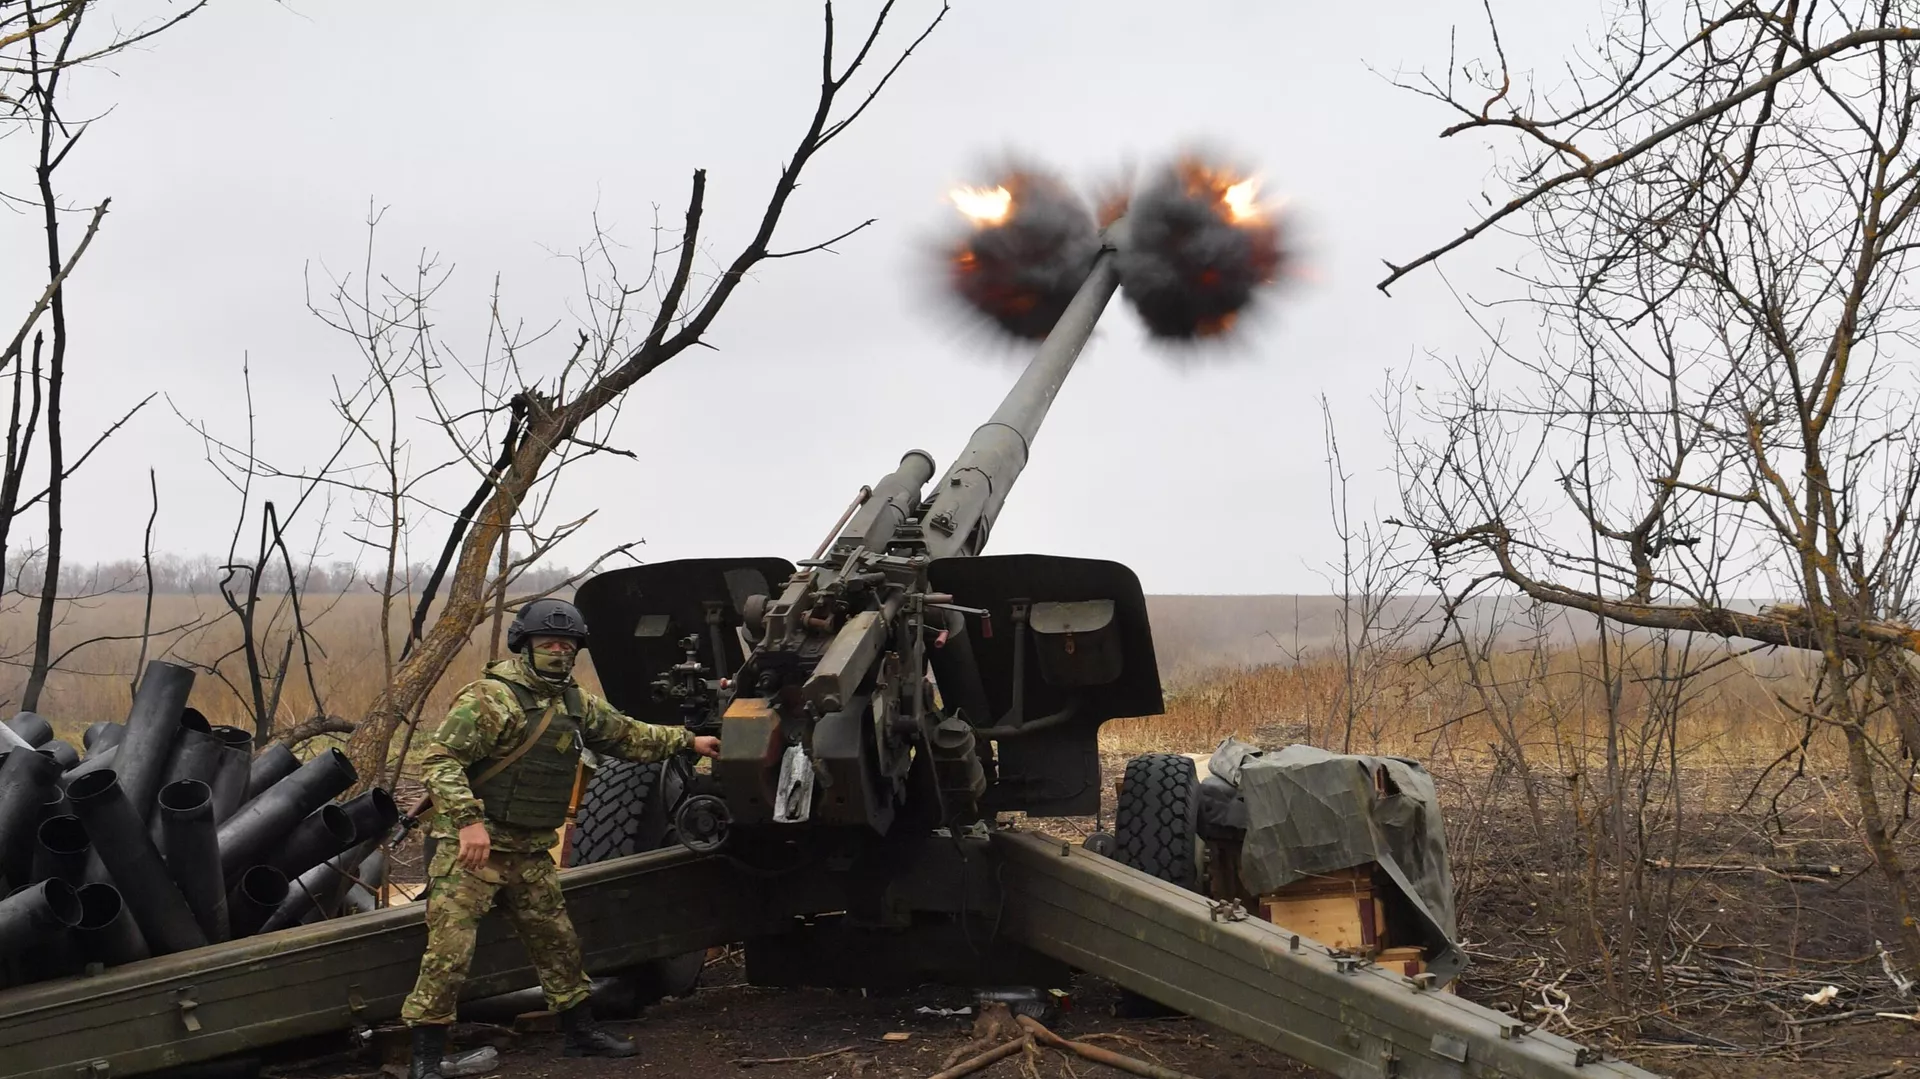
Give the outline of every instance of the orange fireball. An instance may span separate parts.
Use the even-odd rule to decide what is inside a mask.
[[[947,194],[967,228],[946,247],[948,287],[969,307],[1015,337],[1033,339],[1046,336],[1089,271],[1099,247],[1098,232],[1090,212],[1065,184],[1050,176],[1023,169],[1011,169],[991,184],[956,187]]]
[[[1123,291],[1156,337],[1179,339],[1214,337],[1230,331],[1261,290],[1274,282],[1285,259],[1273,211],[1259,200],[1259,180],[1253,176],[1188,154],[1165,167],[1128,201],[1130,243],[1117,260]]]
[[[1250,226],[1261,224],[1268,218],[1267,208],[1258,201],[1259,181],[1257,177],[1242,176],[1224,167],[1211,165],[1188,156],[1174,166],[1188,197],[1211,203],[1219,214],[1231,224]]]
[[[1003,224],[1012,213],[1013,195],[1004,185],[997,185],[991,188],[959,187],[949,192],[949,197],[964,216],[977,225],[990,226]]]

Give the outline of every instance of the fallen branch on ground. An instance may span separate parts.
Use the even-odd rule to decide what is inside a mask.
[[[1157,1061],[1158,1057],[1139,1039],[1125,1034],[1115,1033],[1090,1033],[1082,1036],[1079,1040],[1085,1042],[1092,1042],[1096,1040],[1109,1040],[1134,1046],[1143,1056]],[[1179,1039],[1190,1043],[1192,1039]]]
[[[1826,864],[1792,864],[1772,866],[1762,864],[1674,863],[1665,859],[1647,858],[1644,863],[1650,868],[1661,871],[1677,871],[1711,873],[1760,873],[1794,881],[1812,881],[1822,879],[1834,879],[1844,876],[1846,872],[1842,866]]]
[[[1033,1044],[1033,1038],[1028,1036],[1011,1040],[934,1074],[930,1079],[956,1079],[980,1070],[1000,1060],[1019,1052]]]
[[[1082,1042],[1070,1041],[1061,1037],[1030,1017],[1022,1015],[1017,1017],[1019,1023],[1036,1040],[1045,1045],[1081,1056],[1085,1059],[1150,1079],[1197,1079],[1190,1075]]]
[[[736,1058],[731,1062],[742,1068],[749,1068],[757,1065],[807,1063],[847,1053],[852,1051],[857,1047],[850,1045],[808,1055],[759,1058]]]
[[[1869,1009],[1862,1009],[1800,1019],[1789,1019],[1783,1020],[1783,1025],[1794,1027],[1800,1027],[1821,1025],[1874,1015],[1875,1013]]]

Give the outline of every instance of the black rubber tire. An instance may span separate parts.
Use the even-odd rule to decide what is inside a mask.
[[[1199,891],[1197,854],[1198,780],[1194,762],[1182,754],[1146,754],[1128,760],[1115,810],[1112,859],[1191,891]],[[1177,1010],[1127,989],[1119,987],[1113,1013],[1120,1018],[1161,1018],[1180,1014]]]
[[[1198,875],[1197,843],[1198,780],[1194,760],[1180,754],[1146,754],[1128,760],[1115,810],[1115,860],[1191,891],[1201,891]]]
[[[676,843],[665,804],[674,794],[662,787],[678,788],[677,776],[668,776],[664,763],[647,764],[603,758],[589,779],[576,815],[570,864],[582,865],[654,850]],[[704,950],[648,962],[612,977],[617,986],[608,996],[630,998],[635,1009],[668,996],[687,996],[697,987],[707,956]]]
[[[664,764],[648,764],[603,758],[590,777],[576,815],[570,864],[582,865],[653,850],[666,844],[669,830],[660,790]]]

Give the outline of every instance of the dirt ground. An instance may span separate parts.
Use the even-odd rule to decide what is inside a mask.
[[[971,1043],[970,1018],[921,1013],[968,1006],[964,992],[932,990],[896,997],[861,996],[860,992],[758,989],[741,983],[737,965],[722,962],[709,970],[708,984],[691,997],[657,1004],[640,1021],[608,1023],[609,1028],[637,1039],[639,1054],[626,1060],[578,1060],[559,1057],[560,1036],[550,1030],[461,1026],[457,1040],[464,1047],[494,1045],[500,1054],[494,1075],[506,1079],[678,1077],[736,1075],[752,1079],[924,1079],[939,1072],[952,1052]],[[1189,1019],[1119,1020],[1109,1014],[1115,991],[1097,979],[1086,979],[1072,988],[1072,1007],[1050,1023],[1053,1031],[1202,1079],[1325,1079],[1326,1073],[1305,1067],[1263,1047]],[[1866,1024],[1842,1025],[1800,1054],[1726,1054],[1696,1047],[1631,1046],[1622,1055],[1652,1072],[1681,1079],[1757,1079],[1762,1076],[1816,1079],[1884,1079],[1920,1075],[1920,1036]],[[285,1079],[339,1079],[377,1074],[374,1058],[363,1056],[268,1071]],[[1046,1049],[1033,1062],[1043,1079],[1077,1079],[1123,1073]],[[1027,1074],[1018,1055],[975,1073],[988,1079],[1009,1079]],[[397,1038],[386,1047],[391,1054],[402,1050]]]
[[[1462,995],[1679,1079],[1886,1079],[1920,1075],[1920,1017],[1920,989],[1902,997],[1883,972],[1877,943],[1893,939],[1883,912],[1891,909],[1856,840],[1834,827],[1817,784],[1741,811],[1732,806],[1753,778],[1723,768],[1688,777],[1695,798],[1721,808],[1686,821],[1667,852],[1680,870],[1650,870],[1630,918],[1606,897],[1568,821],[1530,829],[1513,784],[1481,768],[1436,762],[1459,904],[1460,936],[1474,963],[1457,987]],[[650,1007],[639,1021],[607,1024],[639,1041],[639,1056],[619,1061],[561,1059],[551,1030],[462,1026],[461,1042],[496,1046],[500,1079],[735,1075],[771,1079],[932,1077],[971,1036],[971,1017],[937,1014],[969,1005],[966,991],[929,988],[902,996],[763,989],[746,985],[736,954],[711,963],[696,994]],[[1202,1079],[1322,1076],[1263,1047],[1189,1019],[1119,1019],[1110,1014],[1116,990],[1098,979],[1082,978],[1053,1030]],[[1121,1073],[1046,1049],[1029,1062],[1015,1056],[976,1073],[993,1079],[1029,1075],[1067,1079]],[[376,1074],[379,1058],[360,1053],[268,1069],[284,1079],[333,1079]],[[1111,821],[1112,777],[1102,818],[1025,822],[1076,839]],[[1634,947],[1598,950],[1595,939],[1617,940],[1635,933]],[[1828,985],[1838,992],[1829,1002],[1805,1000]],[[391,1061],[402,1046],[390,1038],[381,1045]],[[1790,871],[1741,871],[1738,866],[1784,866]]]
[[[559,1034],[536,1032],[513,1035],[497,1029],[472,1029],[466,1036],[469,1043],[502,1046],[497,1075],[503,1079],[544,1079],[548,1077],[745,1076],[754,1079],[921,1079],[939,1072],[949,1054],[971,1042],[971,1016],[947,1017],[918,1011],[968,1007],[965,992],[933,990],[896,997],[867,997],[856,991],[761,990],[741,983],[737,965],[709,969],[710,983],[691,997],[658,1004],[641,1021],[606,1025],[636,1039],[640,1054],[626,1060],[580,1060],[559,1058]],[[1106,1013],[1114,993],[1108,985],[1084,984],[1073,988],[1072,1008],[1055,1019],[1049,1028],[1067,1039],[1093,1038],[1093,1044],[1205,1079],[1320,1076],[1264,1048],[1187,1019],[1117,1021]],[[1120,1073],[1047,1049],[1035,1061],[1039,1075],[1064,1077]],[[1022,1075],[1018,1056],[975,1073],[992,1078]]]
[[[1835,797],[1845,778],[1810,769],[1796,778],[1743,764],[1700,761],[1668,781],[1685,795],[1645,814],[1640,831],[1619,844],[1603,825],[1605,815],[1549,795],[1536,825],[1512,772],[1473,763],[1430,761],[1445,812],[1461,939],[1473,962],[1458,986],[1462,995],[1585,1043],[1600,1045],[1649,1070],[1681,1079],[1882,1079],[1920,1074],[1920,988],[1898,986],[1892,897]],[[1637,868],[1624,888],[1595,851]]]

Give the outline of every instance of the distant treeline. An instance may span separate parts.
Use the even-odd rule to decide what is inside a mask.
[[[218,595],[223,583],[238,593],[248,589],[248,567],[229,568],[219,556],[154,554],[150,568],[153,592],[160,594]],[[148,587],[149,565],[138,558],[86,565],[62,565],[59,591],[64,598],[113,593],[144,593]],[[304,564],[296,558],[292,566],[302,594],[372,593],[382,589],[385,566],[369,567],[343,561]],[[36,555],[9,559],[7,590],[37,595],[44,584],[45,562]],[[562,584],[576,572],[566,567],[538,565],[525,570],[514,583],[513,593],[542,592]],[[416,563],[396,571],[397,591],[419,593],[432,575],[431,564]],[[259,588],[264,595],[285,592],[289,574],[278,559],[262,570]]]

